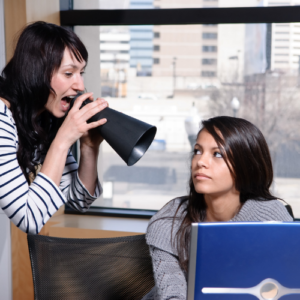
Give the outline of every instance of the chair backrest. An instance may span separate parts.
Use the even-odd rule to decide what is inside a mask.
[[[36,235],[28,235],[28,241],[34,285],[35,297],[36,300],[57,299],[72,300],[76,299],[126,300],[139,300],[150,291],[154,284],[151,259],[148,246],[145,240],[145,235],[130,236],[126,237],[95,239],[79,239],[59,238]]]

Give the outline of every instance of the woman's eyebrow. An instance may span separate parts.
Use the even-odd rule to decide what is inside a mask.
[[[61,66],[64,68],[72,67],[71,68],[75,69],[79,69],[79,67],[77,65],[73,64],[69,64]],[[83,70],[86,68],[86,64],[85,66],[80,69]]]
[[[220,149],[217,145],[216,147],[212,147],[211,150],[218,149],[219,150]],[[197,143],[194,145],[202,148],[203,148],[203,146]]]
[[[71,67],[75,69],[79,69],[78,68],[75,64],[69,64],[61,66],[64,67]]]

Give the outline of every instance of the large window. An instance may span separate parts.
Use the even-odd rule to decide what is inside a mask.
[[[102,178],[104,190],[103,197],[95,202],[95,206],[99,207],[150,210],[158,210],[168,201],[175,197],[187,194],[189,177],[191,151],[201,120],[218,115],[227,115],[245,118],[257,125],[265,135],[271,151],[274,167],[274,182],[272,186],[272,192],[292,205],[296,217],[300,217],[300,133],[299,129],[300,111],[300,23],[219,24],[216,18],[215,24],[181,25],[108,25],[97,27],[98,37],[99,66],[93,65],[100,73],[99,82],[101,93],[110,103],[110,107],[154,125],[158,128],[156,138],[145,156],[134,167],[127,167],[107,143],[103,143],[99,168]],[[222,6],[226,2],[235,6],[242,1],[204,1],[193,1],[204,7],[209,4]],[[155,6],[178,5],[180,1],[155,0]],[[232,108],[232,100],[239,102],[239,110]],[[263,4],[257,1],[245,1],[251,6]],[[75,30],[80,36],[81,26],[76,26]],[[293,6],[297,1],[285,1]],[[275,0],[265,5],[275,5]]]
[[[190,1],[182,0],[113,0],[115,1],[107,0],[85,0],[83,5],[85,9],[91,9],[95,8],[102,9],[150,9],[183,8],[204,8],[227,7],[246,7],[267,6],[271,7],[276,6],[285,6],[300,5],[300,0],[188,0]],[[69,7],[69,3],[73,2],[75,7],[82,4],[77,4],[84,1],[80,0],[60,0],[62,9],[66,9],[66,7]]]

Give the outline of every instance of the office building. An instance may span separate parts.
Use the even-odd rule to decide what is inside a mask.
[[[259,72],[265,68],[265,25],[259,26],[249,26],[245,24],[204,24],[202,25],[174,25],[154,26],[153,53],[153,76],[172,76],[177,79],[177,88],[195,88],[200,86],[214,85],[218,86],[220,81],[242,81],[245,72]],[[230,0],[193,0],[187,1],[155,0],[153,6],[161,8],[177,8],[181,7],[190,8],[198,8],[229,7],[236,6],[236,1]],[[260,44],[259,49],[253,49],[246,44],[249,34],[259,40]],[[246,0],[238,6],[261,6],[263,1],[251,0]],[[258,52],[262,52],[262,60],[253,65],[248,63],[249,59]],[[198,78],[190,81],[186,78]],[[257,37],[256,33],[260,33],[259,37]],[[249,53],[245,51],[246,46]],[[194,81],[194,87],[192,81]]]
[[[273,23],[272,26],[271,51],[271,64],[270,69],[275,71],[279,71],[288,72],[293,74],[297,74],[299,68],[300,46],[300,23]],[[283,5],[287,6],[292,5],[300,5],[300,0],[265,0],[265,6],[278,6]]]
[[[152,56],[153,50],[153,26],[149,25],[145,26],[129,26],[130,36],[130,67],[136,69],[136,76],[152,76],[152,70],[153,60]],[[131,0],[129,7],[131,9],[153,9],[153,0]]]
[[[100,58],[101,80],[101,93],[103,97],[107,96],[116,97],[124,97],[126,94],[126,89],[125,85],[127,74],[129,68],[130,54],[130,37],[129,30],[127,26],[123,27],[106,27],[102,26],[100,29]]]
[[[195,77],[214,78],[217,76],[218,35],[218,25],[166,25],[164,26],[154,26],[153,53],[153,76]],[[196,0],[184,1],[156,0],[154,3],[155,7],[164,9],[167,8],[174,8],[183,7],[190,8],[217,7],[218,0],[209,1],[205,0],[199,1]]]

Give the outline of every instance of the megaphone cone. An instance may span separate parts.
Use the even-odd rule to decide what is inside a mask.
[[[96,128],[101,135],[125,162],[129,166],[134,165],[145,153],[151,144],[155,136],[157,129],[155,126],[149,124],[107,107],[103,110],[92,117],[86,122],[93,122],[104,118],[108,119],[106,123]],[[87,99],[83,102],[82,107],[93,101]],[[81,92],[71,101],[70,109],[77,97],[81,95]]]

